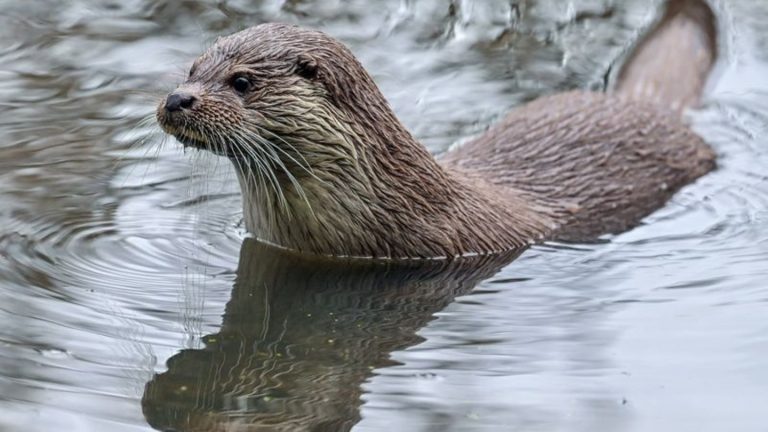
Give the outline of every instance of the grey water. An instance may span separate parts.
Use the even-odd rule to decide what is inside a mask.
[[[701,109],[689,114],[691,124],[719,154],[719,169],[684,189],[636,229],[589,244],[543,244],[516,257],[475,263],[400,267],[379,263],[311,261],[277,251],[248,238],[241,224],[241,203],[230,165],[210,155],[184,151],[172,140],[163,138],[151,120],[157,101],[183,78],[194,57],[219,36],[262,22],[283,21],[321,29],[347,43],[374,77],[402,121],[435,153],[479,133],[510,109],[538,96],[573,88],[602,90],[612,69],[658,14],[659,2],[595,0],[350,0],[344,1],[0,0],[0,431],[344,431],[765,431],[768,402],[768,3],[761,0],[715,1],[721,34],[721,56]]]

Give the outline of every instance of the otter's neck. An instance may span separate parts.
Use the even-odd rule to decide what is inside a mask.
[[[485,254],[522,248],[549,230],[548,221],[534,215],[523,198],[507,190],[500,190],[468,173],[449,171],[440,165],[427,150],[402,129],[401,133],[391,134],[386,141],[369,136],[365,145],[356,145],[357,154],[333,162],[313,161],[311,175],[294,170],[296,183],[278,175],[279,191],[268,181],[251,181],[242,169],[237,169],[243,193],[244,217],[247,229],[258,238],[280,246],[304,252],[323,255],[401,258],[421,258],[452,257],[469,254]],[[344,139],[367,139],[358,135]]]
[[[410,134],[396,117],[371,79],[364,73],[355,80],[359,88],[353,89],[353,97],[338,97],[316,102],[300,117],[286,121],[303,125],[301,133],[293,133],[289,127],[280,131],[281,139],[298,153],[311,171],[292,165],[291,176],[278,176],[280,187],[276,188],[267,181],[250,181],[238,170],[243,193],[245,222],[248,230],[260,239],[295,250],[324,255],[365,256],[397,258],[428,258],[499,252],[523,247],[549,230],[548,221],[534,214],[523,197],[510,190],[500,190],[469,173],[446,169]]]

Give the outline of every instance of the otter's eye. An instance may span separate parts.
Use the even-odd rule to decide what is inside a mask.
[[[318,65],[316,60],[308,55],[303,54],[298,57],[296,67],[296,71],[298,74],[300,76],[307,79],[315,79],[318,74]]]
[[[249,80],[242,76],[240,76],[233,79],[231,84],[235,91],[239,93],[243,93],[247,92],[250,88],[251,84]]]

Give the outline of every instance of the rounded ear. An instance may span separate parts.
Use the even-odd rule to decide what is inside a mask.
[[[316,59],[307,53],[303,53],[298,56],[296,66],[296,73],[301,76],[307,79],[316,79],[318,72],[318,64]]]

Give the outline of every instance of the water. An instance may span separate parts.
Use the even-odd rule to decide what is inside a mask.
[[[477,133],[509,109],[536,96],[574,87],[601,89],[608,69],[639,36],[657,9],[644,1],[342,1],[48,1],[0,3],[0,276],[0,431],[280,430],[341,431],[354,424],[354,431],[649,431],[766,431],[764,410],[768,403],[768,320],[768,101],[768,6],[762,0],[734,0],[718,5],[724,51],[703,109],[691,116],[694,126],[718,152],[720,169],[683,190],[643,226],[595,245],[538,245],[510,264],[491,261],[463,267],[396,268],[362,263],[314,263],[288,256],[246,239],[240,221],[240,201],[229,165],[202,154],[184,153],[140,120],[152,114],[156,101],[183,77],[192,59],[217,36],[258,22],[278,20],[318,27],[348,43],[373,75],[406,125],[435,153]]]

